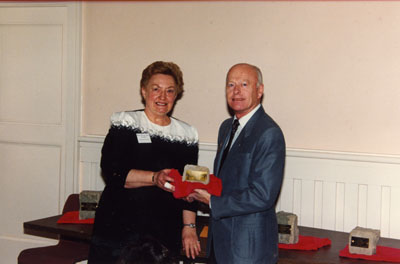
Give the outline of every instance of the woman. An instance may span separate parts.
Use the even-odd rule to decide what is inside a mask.
[[[89,258],[89,263],[116,263],[125,245],[137,241],[144,236],[151,236],[157,239],[174,255],[178,255],[182,245],[188,257],[194,258],[200,252],[200,246],[195,228],[196,204],[174,198],[171,192],[174,190],[172,177],[167,176],[171,168],[178,169],[182,175],[185,164],[197,164],[198,154],[198,134],[195,128],[183,122],[169,116],[175,102],[183,94],[183,83],[182,72],[175,63],[157,61],[148,66],[143,72],[140,84],[140,90],[145,106],[144,110],[114,113],[111,118],[111,126],[104,142],[102,150],[101,166],[106,185],[97,208]]]

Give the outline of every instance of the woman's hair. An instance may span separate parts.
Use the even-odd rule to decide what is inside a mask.
[[[123,249],[117,264],[173,264],[177,263],[171,255],[168,249],[157,240],[149,236],[145,236],[147,237],[143,237],[137,241],[126,245]]]
[[[148,83],[151,77],[156,74],[162,74],[171,76],[174,80],[176,85],[177,91],[177,99],[180,99],[184,90],[183,87],[184,86],[183,77],[182,71],[180,70],[179,66],[172,62],[155,61],[144,69],[142,73],[142,77],[140,83],[140,87],[141,89],[147,86]]]

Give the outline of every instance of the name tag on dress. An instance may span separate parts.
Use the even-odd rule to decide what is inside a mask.
[[[151,140],[150,135],[147,133],[138,133],[136,134],[137,136],[138,143],[152,143]]]

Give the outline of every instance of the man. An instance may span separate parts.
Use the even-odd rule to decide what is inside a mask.
[[[232,118],[225,120],[219,129],[218,142],[218,149],[214,163],[214,174],[222,180],[223,191],[220,197],[210,195],[206,190],[198,189],[190,197],[210,205],[211,211],[208,238],[207,252],[210,256],[211,261],[220,264],[249,263],[276,263],[278,259],[278,229],[275,211],[275,204],[282,184],[285,156],[285,142],[281,129],[265,112],[261,104],[264,88],[261,71],[256,67],[252,65],[242,63],[233,66],[228,72],[226,82],[226,96],[227,102],[234,114]],[[232,125],[237,118],[240,124],[232,140],[229,140],[232,129]],[[229,151],[226,158],[222,158],[225,147],[232,141]]]

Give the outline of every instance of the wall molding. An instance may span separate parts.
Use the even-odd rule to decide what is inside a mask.
[[[336,160],[365,162],[369,162],[391,164],[400,164],[400,155],[371,154],[367,153],[354,153],[350,152],[328,151],[316,150],[300,149],[289,148],[287,151],[287,156],[293,157],[310,158],[323,159]]]
[[[309,158],[321,159],[336,160],[350,161],[367,162],[379,163],[392,164],[400,164],[400,155],[394,155],[380,154],[368,153],[346,152],[335,151],[321,150],[303,149],[291,148],[287,148],[286,155],[290,157]],[[97,143],[102,144],[105,138],[104,136],[78,136],[78,142],[83,143]],[[200,142],[200,150],[207,151],[217,151],[217,143]]]
[[[381,236],[400,239],[400,225],[397,220],[400,216],[400,211],[396,208],[400,201],[400,156],[392,155],[371,154],[299,149],[292,149],[288,148],[286,157],[285,174],[280,196],[277,202],[276,211],[294,212],[298,217],[299,225],[346,232],[351,231],[355,226],[359,226],[381,230]],[[86,189],[99,190],[103,189],[104,185],[100,176],[100,170],[99,166],[101,149],[105,137],[95,136],[79,137],[80,169],[80,190]],[[199,147],[199,165],[208,166],[212,171],[214,158],[217,150],[217,144],[200,142]]]

